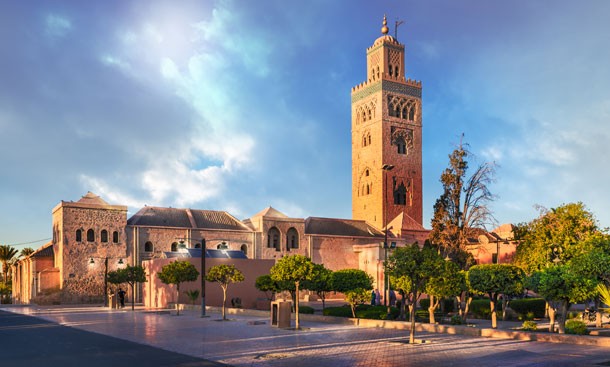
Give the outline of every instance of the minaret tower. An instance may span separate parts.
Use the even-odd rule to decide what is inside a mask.
[[[367,51],[367,80],[353,88],[351,93],[352,105],[352,215],[354,219],[362,219],[382,229],[402,213],[402,223],[422,224],[422,112],[421,103],[422,89],[421,82],[405,78],[405,46],[388,34],[387,20],[384,15],[382,34]],[[381,169],[385,164],[395,167],[390,171]],[[407,228],[392,228],[394,234]]]

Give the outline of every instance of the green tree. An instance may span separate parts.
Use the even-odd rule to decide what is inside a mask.
[[[506,298],[512,295],[521,294],[524,288],[525,275],[522,269],[516,266],[507,264],[485,264],[481,265],[476,265],[470,268],[468,272],[468,279],[471,289],[477,293],[484,294],[489,298],[492,320],[492,328],[497,329],[497,315],[496,306],[499,296],[502,295]]]
[[[451,253],[457,253],[466,249],[469,237],[473,237],[476,231],[495,221],[488,205],[494,198],[487,186],[494,181],[495,169],[495,163],[484,163],[479,165],[471,176],[467,178],[469,152],[465,143],[461,143],[449,156],[449,165],[441,175],[440,180],[443,186],[443,192],[434,205],[434,213],[432,221],[432,229],[430,236],[431,242]],[[459,264],[466,270],[467,263]]]
[[[579,276],[588,278],[603,285],[610,286],[610,254],[605,248],[605,246],[596,246],[592,250],[572,258],[569,264],[572,270]],[[596,292],[594,299],[596,309],[600,309],[601,301],[599,292]],[[601,328],[602,326],[602,314],[597,312],[596,321],[596,327]]]
[[[569,309],[572,304],[582,302],[591,298],[595,294],[596,282],[591,279],[582,277],[577,274],[567,265],[559,265],[546,268],[540,274],[538,288],[539,294],[545,298],[549,303],[554,312],[549,312],[551,324],[550,331],[553,332],[554,320],[553,315],[557,312],[559,313],[558,322],[559,333],[565,333],[565,325],[566,319]]]
[[[542,208],[540,216],[529,223],[525,231],[521,242],[516,250],[514,263],[522,268],[529,274],[559,263],[565,264],[574,257],[592,250],[604,237],[603,232],[598,228],[594,216],[581,202],[568,204],[549,210]]]
[[[302,288],[307,290],[314,291],[322,301],[323,307],[323,311],[325,308],[325,300],[329,292],[333,291],[332,282],[332,271],[326,268],[321,264],[314,264],[314,274],[313,279],[303,282]]]
[[[294,284],[295,288],[295,295],[294,299],[295,303],[296,323],[296,328],[300,329],[299,316],[299,292],[301,282],[313,279],[314,273],[314,265],[309,258],[301,255],[292,255],[281,258],[271,269],[270,273],[272,280],[279,282],[288,282]]]
[[[24,258],[30,255],[36,251],[33,248],[29,247],[24,247],[20,252],[20,257],[24,257]]]
[[[268,301],[272,301],[274,297],[275,293],[280,291],[278,284],[273,280],[269,274],[265,274],[258,277],[255,281],[255,287],[260,291],[265,292]]]
[[[332,273],[331,284],[332,289],[338,292],[345,294],[346,298],[351,307],[352,315],[355,319],[356,316],[355,311],[356,306],[366,301],[368,295],[367,293],[371,291],[373,286],[373,280],[365,271],[357,269],[342,269]]]
[[[141,266],[133,266],[127,265],[126,267],[118,269],[114,271],[109,272],[107,276],[107,281],[112,284],[120,284],[127,283],[131,290],[132,312],[135,308],[135,293],[134,288],[137,283],[142,283],[147,281],[146,276],[145,269]]]
[[[441,267],[442,270],[437,274],[432,276],[426,284],[425,293],[430,297],[429,314],[429,322],[434,325],[435,319],[434,312],[439,307],[441,299],[448,298],[452,298],[460,295],[464,287],[464,278],[461,276],[459,267],[454,263],[450,261],[446,261]]]
[[[206,277],[207,281],[219,283],[223,291],[222,315],[222,319],[226,321],[226,294],[229,284],[233,283],[242,282],[245,278],[242,272],[233,265],[217,265],[210,268]]]
[[[18,250],[13,247],[9,245],[0,245],[0,262],[2,262],[3,281],[8,285],[8,275],[11,263],[15,259],[18,254]]]
[[[396,286],[401,286],[401,294],[403,294],[403,303],[408,304],[410,315],[410,343],[414,343],[415,339],[415,306],[422,293],[425,289],[428,282],[431,278],[441,273],[443,267],[444,261],[435,249],[425,245],[421,250],[417,244],[414,244],[409,246],[397,248],[389,257],[387,261],[384,263],[390,276],[400,281],[393,284]]]
[[[161,271],[157,275],[160,280],[165,284],[172,285],[176,285],[177,289],[176,306],[178,316],[179,314],[179,303],[178,301],[180,293],[180,284],[184,282],[190,282],[198,280],[199,273],[194,265],[187,261],[174,261],[162,267]]]

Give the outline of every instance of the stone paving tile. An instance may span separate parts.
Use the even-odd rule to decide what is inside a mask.
[[[308,322],[302,323],[305,330],[297,331],[270,327],[268,320],[259,317],[230,315],[231,321],[219,321],[220,316],[212,313],[210,318],[199,318],[195,312],[187,312],[179,317],[167,314],[106,310],[99,308],[67,309],[40,309],[21,307],[11,311],[28,313],[72,327],[113,336],[177,352],[221,362],[234,366],[289,367],[330,366],[373,366],[377,367],[408,366],[595,366],[599,363],[610,361],[610,348],[499,339],[477,338],[446,334],[418,333],[416,339],[428,341],[423,344],[409,345],[407,331],[377,328],[361,328],[350,325],[342,325]]]

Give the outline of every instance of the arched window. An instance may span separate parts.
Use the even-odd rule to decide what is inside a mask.
[[[108,242],[108,231],[104,229],[104,230],[101,231],[101,235],[100,238],[101,242],[105,243]]]
[[[371,70],[371,76],[372,80],[375,80],[375,70],[373,67]]]
[[[371,143],[371,135],[370,134],[367,136],[368,140],[368,145],[372,144]]]
[[[394,204],[397,205],[406,205],[406,197],[407,191],[405,186],[403,182],[395,189],[394,194]]]
[[[224,242],[222,242],[217,245],[217,249],[221,250],[225,250],[229,248],[229,247],[226,242],[222,241]]]
[[[76,232],[76,242],[81,242],[82,240],[82,231],[83,230],[79,229]]]
[[[152,242],[148,241],[147,241],[144,246],[144,251],[147,252],[152,252],[154,251],[154,247]]]
[[[240,248],[240,249],[244,255],[247,255],[247,246],[246,244],[242,244]]]
[[[393,67],[390,63],[389,68],[389,75],[392,76],[393,74]]]
[[[367,170],[369,169],[365,170],[365,176],[367,176],[368,178],[369,174],[369,170]]]
[[[370,120],[372,119],[372,114],[371,109],[367,109],[367,119]]]
[[[201,248],[201,243],[195,243],[194,246],[194,248]]]
[[[93,229],[89,229],[87,232],[87,241],[90,242],[94,242],[95,240],[94,230]]]
[[[171,245],[171,252],[176,252],[178,248],[178,244],[177,242],[173,242]]]
[[[277,250],[275,251],[280,251],[280,234],[279,230],[275,227],[273,227],[269,229],[268,234],[268,248],[274,248]]]
[[[414,121],[415,117],[415,106],[412,106],[409,112],[409,119],[410,121]]]
[[[395,68],[395,76],[398,77],[399,75],[399,69],[397,65]]]
[[[119,241],[119,235],[118,231],[114,231],[113,234],[113,243],[118,243]]]
[[[362,113],[362,120],[363,122],[366,121],[366,112],[363,108]]]
[[[370,188],[369,184],[366,184],[366,195],[369,195],[370,193]]]
[[[380,76],[380,70],[378,65],[376,70],[377,78],[381,77]]]
[[[298,249],[299,247],[299,236],[298,232],[295,228],[291,227],[287,232],[286,239],[286,246],[288,250],[293,249]]]
[[[396,138],[395,143],[397,147],[397,150],[398,154],[406,154],[406,142],[404,138],[405,137],[399,136],[401,137]]]
[[[362,146],[365,147],[367,146],[367,140],[366,136],[363,136]]]

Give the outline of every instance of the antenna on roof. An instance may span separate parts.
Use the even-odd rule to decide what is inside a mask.
[[[399,22],[398,18],[395,22],[395,37],[393,37],[397,40],[398,40],[397,35],[398,27],[403,24],[404,24],[404,21],[400,20]]]

